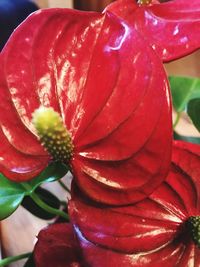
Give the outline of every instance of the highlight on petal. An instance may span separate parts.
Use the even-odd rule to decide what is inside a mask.
[[[109,71],[109,80],[113,80],[113,84],[108,96],[100,110],[95,114],[95,108],[89,109],[89,105],[84,107],[85,115],[81,120],[84,121],[88,113],[93,116],[90,120],[82,133],[74,139],[76,154],[71,162],[74,176],[82,190],[91,197],[98,201],[111,204],[125,204],[134,202],[143,199],[148,195],[160,184],[167,174],[171,155],[171,142],[172,138],[171,121],[171,106],[167,80],[162,68],[160,61],[156,56],[150,47],[146,46],[143,40],[134,29],[128,29],[128,36],[126,37],[126,27],[123,23],[117,26],[121,27],[124,37],[120,47],[113,50],[118,57],[111,60],[113,65],[118,69],[117,75],[112,75]],[[99,66],[99,59],[95,56],[95,61],[91,63],[91,70]],[[99,69],[106,81],[108,75]],[[98,42],[102,42],[105,35],[100,35]],[[90,80],[93,78],[93,84],[95,84],[95,76],[91,75]],[[103,52],[101,55],[101,61],[106,56]],[[104,25],[110,24],[109,20],[105,20]],[[101,52],[94,51],[94,56]],[[98,88],[93,94],[98,95]],[[97,42],[98,51],[102,51],[99,47]],[[134,39],[135,46],[131,45]],[[96,106],[99,105],[97,101]]]
[[[8,178],[14,181],[19,182],[25,181],[31,177],[35,177],[36,176],[47,167],[49,161],[48,157],[42,156],[31,156],[23,153],[14,148],[9,142],[0,128],[0,140],[1,144],[0,155],[0,172],[2,173]]]
[[[84,259],[89,266],[101,267],[115,266],[136,267],[140,266],[157,267],[162,266],[173,267],[171,266],[185,267],[190,265],[197,266],[200,264],[200,251],[193,241],[189,230],[186,223],[191,216],[199,216],[200,210],[199,202],[200,188],[199,184],[200,180],[199,170],[200,162],[200,146],[176,141],[173,145],[173,151],[171,167],[169,174],[164,182],[147,198],[139,202],[132,205],[118,206],[109,206],[94,202],[85,195],[81,193],[76,184],[73,184],[72,197],[69,206],[70,217],[78,238],[82,251]]]
[[[172,162],[186,174],[189,176],[192,182],[193,186],[194,195],[189,197],[187,192],[186,191],[184,192],[185,198],[188,196],[186,201],[185,199],[185,205],[186,205],[191,209],[194,205],[194,203],[199,210],[200,206],[200,178],[199,180],[200,174],[200,146],[198,145],[182,141],[174,141],[173,146]],[[195,210],[191,210],[191,211],[191,213],[195,213],[192,215],[199,215],[198,212],[196,214]],[[193,199],[193,205],[191,202]]]
[[[22,173],[23,178],[28,180],[34,177],[36,172],[43,170],[51,158],[45,151],[37,139],[36,132],[31,122],[32,118],[32,114],[40,105],[50,107],[58,111],[65,120],[65,113],[63,109],[64,102],[68,101],[67,105],[69,109],[67,115],[74,113],[78,105],[78,94],[82,95],[85,79],[89,65],[92,51],[104,20],[104,16],[94,13],[90,14],[66,9],[49,9],[36,12],[23,23],[16,30],[5,47],[0,57],[0,94],[1,98],[0,109],[0,114],[1,134],[5,136],[0,141],[1,147],[4,147],[3,140],[7,139],[8,146],[13,147],[5,155],[4,150],[0,150],[0,156],[4,164],[1,171],[10,178],[17,179],[15,173],[14,168],[18,170],[18,174]],[[22,164],[30,166],[28,171],[21,167]],[[23,164],[19,159],[19,155],[23,155]],[[11,167],[10,161],[16,164]],[[85,53],[86,48],[91,50]],[[5,156],[10,157],[8,162]],[[12,149],[16,153],[10,153]],[[31,157],[34,163],[30,163]],[[23,174],[26,170],[26,178]],[[63,94],[65,98],[62,102]],[[73,110],[69,107],[73,105]],[[39,166],[37,170],[36,164]]]
[[[146,40],[148,44],[152,46],[164,62],[171,61],[189,54],[200,48],[200,36],[199,32],[200,22],[200,4],[199,0],[188,1],[186,0],[174,0],[163,3],[153,3],[149,5],[137,5],[136,1],[132,0],[118,0],[106,8],[106,10],[112,12],[123,19],[135,28]]]
[[[48,227],[40,231],[37,242],[34,249],[34,255],[35,263],[36,267],[76,267],[83,267],[81,256],[81,251],[79,245],[73,232],[73,227],[69,224],[63,223],[61,224],[55,224]]]
[[[51,107],[61,115],[64,124],[71,134],[74,147],[73,157],[70,163],[74,175],[81,189],[92,198],[105,203],[116,204],[127,204],[141,200],[151,193],[166,177],[170,163],[172,134],[171,125],[171,102],[169,94],[167,78],[159,59],[136,30],[109,12],[103,14],[83,12],[66,9],[48,9],[37,12],[31,16],[15,31],[1,55],[2,66],[0,71],[1,75],[1,93],[7,104],[2,104],[1,109],[2,115],[6,109],[9,114],[6,120],[0,114],[0,119],[2,130],[11,146],[23,153],[33,157],[45,155],[47,163],[50,158],[36,139],[36,132],[32,123],[32,114],[39,106]],[[5,168],[11,171],[5,160]],[[30,172],[29,179],[34,176]],[[30,149],[27,144],[30,140]]]
[[[140,150],[135,151],[131,156],[124,159],[103,160],[99,159],[92,159],[85,157],[74,159],[72,162],[76,180],[77,180],[79,185],[84,192],[97,201],[117,205],[121,205],[135,202],[144,198],[148,195],[158,186],[168,173],[168,170],[171,153],[171,127],[168,123],[163,125],[163,121],[167,121],[170,117],[164,116],[161,112],[161,117],[149,139]],[[129,137],[130,143],[130,147],[127,147],[127,151],[131,151],[131,140],[133,145],[141,140],[139,139],[134,140],[134,131],[133,133],[133,138]],[[132,129],[137,131],[131,123],[130,126],[130,131]],[[115,142],[121,141],[114,139],[113,148],[115,148]],[[107,153],[105,156],[109,155],[109,149]],[[123,133],[120,137],[124,138]],[[160,135],[162,131],[164,135]],[[109,146],[109,142],[105,148]],[[122,146],[121,151],[122,153],[123,148]]]
[[[96,91],[91,93],[98,102],[85,104],[85,112],[82,123],[88,118],[88,113],[90,114],[87,126],[78,137],[76,136],[74,141],[77,153],[80,157],[74,157],[72,164],[73,172],[81,188],[91,197],[99,201],[112,204],[125,203],[129,203],[140,200],[145,197],[164,179],[169,165],[171,141],[171,111],[166,78],[159,60],[155,55],[151,49],[147,47],[143,40],[134,29],[129,29],[124,23],[116,24],[121,31],[115,32],[113,26],[111,32],[109,32],[109,38],[116,33],[122,41],[120,47],[115,45],[109,54],[114,56],[109,59],[113,66],[117,67],[117,75],[109,71],[109,81],[112,86],[109,92],[106,84],[107,99],[104,99],[104,105],[95,113],[96,107],[99,106],[98,87]],[[98,70],[107,81],[107,71],[104,73],[104,67],[106,63],[101,64],[104,58],[107,62],[107,55],[105,54],[104,43],[107,36],[102,34],[99,37],[94,53],[90,68],[91,73],[96,72],[96,66],[102,66]],[[95,75],[90,75],[85,90],[91,89],[91,84],[96,84]],[[109,20],[105,18],[104,27],[107,28],[111,24]],[[162,121],[166,121],[166,128],[164,127]],[[131,46],[134,39],[135,46]],[[88,112],[90,106],[92,106],[90,113]],[[126,190],[129,184],[129,192]],[[116,198],[116,194],[122,197]],[[118,55],[117,60],[114,55]],[[127,74],[132,72],[132,76]],[[101,55],[100,58],[95,55]]]

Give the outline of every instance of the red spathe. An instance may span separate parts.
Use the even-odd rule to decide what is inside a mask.
[[[189,0],[173,0],[163,3],[159,3],[159,1],[152,1],[152,3],[148,5],[138,5],[135,0],[119,0],[105,8],[122,18],[131,25],[144,37],[148,44],[152,46],[152,47],[164,62],[170,61],[185,56],[199,48],[200,40],[200,34],[199,30],[200,24],[200,4],[199,0],[187,1]]]
[[[49,9],[37,12],[28,18],[13,34],[0,56],[1,67],[0,72],[0,115],[1,131],[0,170],[9,178],[16,181],[23,181],[31,179],[43,170],[51,160],[51,156],[46,153],[38,141],[32,121],[32,112],[41,106],[51,107],[59,112],[67,129],[71,132],[74,149],[73,157],[69,164],[79,186],[88,196],[97,201],[115,205],[133,203],[146,197],[165,179],[170,164],[172,135],[171,122],[171,106],[167,79],[162,64],[151,48],[144,41],[137,31],[109,12],[102,14],[91,12],[83,12],[66,9]]]
[[[190,216],[199,216],[200,212],[199,205],[200,201],[200,173],[199,169],[200,159],[200,147],[197,145],[175,141],[173,147],[173,151],[171,167],[168,177],[149,197],[133,205],[115,207],[102,205],[94,202],[82,195],[76,186],[74,187],[71,201],[69,206],[70,216],[82,249],[83,256],[88,265],[94,267],[106,267],[110,266],[137,267],[141,266],[148,267],[158,267],[162,266],[169,267],[176,267],[200,266],[200,250],[194,243],[186,226],[185,223]]]

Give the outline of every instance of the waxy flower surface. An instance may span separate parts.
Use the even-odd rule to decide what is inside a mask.
[[[171,169],[166,181],[161,184],[149,197],[133,205],[129,205],[121,207],[103,206],[88,199],[75,187],[69,207],[72,222],[81,246],[83,257],[87,266],[98,267],[120,266],[127,267],[140,267],[138,266],[158,267],[162,266],[169,267],[183,267],[194,266],[196,267],[200,265],[200,237],[199,233],[200,223],[200,173],[199,169],[200,159],[200,146],[182,142],[174,142]],[[192,220],[192,226],[188,225]]]
[[[0,171],[9,178],[15,181],[25,181],[33,178],[44,169],[57,154],[49,154],[42,145],[32,120],[33,113],[41,107],[49,108],[61,117],[62,123],[71,136],[73,150],[69,162],[64,162],[69,165],[79,187],[91,198],[101,202],[117,205],[132,203],[146,197],[164,180],[167,174],[171,155],[171,109],[167,78],[159,59],[136,30],[109,12],[103,14],[82,12],[65,9],[51,9],[37,12],[26,20],[13,34],[0,56],[0,124]],[[51,142],[47,144],[51,151],[57,150]],[[46,140],[46,134],[41,138]],[[60,142],[56,136],[56,143]],[[57,134],[52,133],[52,138]]]
[[[77,185],[73,184],[73,192],[69,207],[72,223],[74,228],[68,224],[63,224],[53,225],[48,228],[41,231],[34,252],[36,267],[52,266],[56,263],[61,267],[77,266],[106,267],[112,266],[119,267],[158,267],[162,266],[169,267],[183,267],[194,266],[196,267],[200,265],[200,238],[198,230],[200,226],[200,194],[199,190],[200,186],[200,174],[199,170],[200,158],[200,149],[198,145],[175,141],[173,147],[172,161],[169,175],[165,181],[147,198],[133,205],[129,205],[118,207],[102,205],[92,201],[80,192]],[[196,221],[191,227],[191,221]]]
[[[162,63],[187,54],[199,47],[199,4],[197,0],[187,5],[185,0],[177,0],[162,4],[157,1],[141,0],[137,2],[130,0],[120,0],[107,7],[103,14],[92,12],[82,12],[66,9],[52,9],[39,11],[32,15],[17,29],[0,55],[0,172],[10,179],[17,182],[27,181],[35,178],[53,161],[60,161],[68,166],[73,175],[72,193],[68,208],[71,224],[55,224],[40,232],[34,251],[35,267],[141,267],[181,267],[200,266],[200,212],[199,208],[200,196],[200,159],[200,146],[182,142],[174,142],[172,153],[171,102],[167,79]],[[67,215],[50,208],[53,214],[61,215],[68,220]],[[29,192],[30,197],[38,203],[36,193]],[[25,189],[30,188],[28,183],[23,183]]]
[[[38,238],[38,242],[37,242],[34,250],[35,262],[36,267],[83,267],[82,259],[81,254],[81,250],[76,238],[74,231],[73,233],[73,228],[70,224],[62,223],[64,224],[56,224],[44,229],[39,233]]]
[[[105,9],[112,12],[122,18],[136,29],[146,40],[158,54],[163,61],[169,61],[189,54],[199,48],[200,40],[200,34],[199,30],[200,24],[200,0],[195,0],[191,1],[185,0],[173,0],[162,3],[156,0],[139,0],[138,3],[134,0],[118,0]]]

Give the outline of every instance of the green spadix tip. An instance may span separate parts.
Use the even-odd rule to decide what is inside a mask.
[[[189,218],[186,223],[192,239],[195,244],[200,248],[200,216],[193,216],[189,217]]]
[[[33,117],[32,121],[35,128],[37,132],[39,138],[42,144],[49,153],[53,158],[55,160],[60,160],[65,163],[71,159],[73,152],[73,147],[71,135],[64,125],[61,117],[59,113],[57,112],[52,108],[41,107],[37,109],[33,113],[32,117]]]

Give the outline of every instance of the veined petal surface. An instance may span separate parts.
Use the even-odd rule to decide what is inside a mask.
[[[82,131],[78,130],[74,137],[75,149],[74,157],[71,162],[73,173],[79,185],[84,192],[94,199],[101,202],[118,205],[119,203],[123,204],[131,203],[143,199],[153,191],[167,175],[171,153],[171,142],[172,138],[171,121],[171,110],[170,97],[168,89],[168,83],[160,61],[151,48],[147,46],[143,39],[133,28],[127,28],[123,21],[119,24],[118,20],[118,33],[121,31],[120,44],[112,45],[112,49],[108,49],[109,42],[111,42],[114,29],[110,30],[109,37],[109,41],[104,45],[105,36],[101,34],[98,39],[96,46],[99,50],[94,50],[94,56],[91,62],[90,71],[95,70],[97,66],[101,66],[103,70],[99,69],[103,79],[107,80],[107,71],[104,76],[104,66],[100,64],[105,56],[105,63],[107,56],[106,51],[114,57],[109,59],[117,69],[116,75],[109,73],[109,81],[112,85],[100,109],[95,113],[96,109],[92,106],[91,110],[89,111],[90,104],[84,105],[85,114],[82,119],[79,129],[83,129],[81,124],[86,121],[87,125]],[[95,75],[90,75],[85,90],[90,88],[90,79],[95,79]],[[103,25],[107,28],[111,25],[109,20],[105,20]],[[97,86],[93,94],[98,95],[100,89]],[[85,113],[89,112],[93,114],[88,117]],[[100,60],[96,55],[101,54]],[[95,99],[100,99],[100,97],[95,96]],[[116,195],[122,196],[116,199]],[[95,105],[99,105],[99,101]]]
[[[134,28],[130,27],[123,21],[109,12],[102,14],[91,12],[83,12],[66,9],[48,9],[37,12],[28,18],[13,34],[1,55],[2,66],[0,70],[2,103],[0,119],[2,131],[11,146],[22,154],[34,157],[38,156],[38,165],[41,157],[46,158],[45,167],[51,158],[39,144],[32,121],[32,113],[41,106],[50,107],[59,112],[65,126],[71,134],[74,147],[73,156],[69,164],[77,182],[83,191],[92,198],[98,201],[115,205],[133,203],[146,197],[165,179],[170,164],[172,135],[171,122],[171,102],[166,74],[158,57]],[[31,171],[26,179],[34,177]],[[9,170],[9,164],[4,163],[4,167]],[[8,113],[7,117],[3,115],[6,110]],[[116,193],[121,196],[116,199]]]
[[[75,184],[73,186],[73,192],[69,207],[70,217],[83,251],[83,256],[88,265],[94,267],[122,266],[126,267],[139,266],[158,267],[162,265],[169,267],[176,267],[200,266],[200,253],[199,249],[193,242],[188,229],[185,223],[190,216],[200,216],[199,200],[200,196],[200,146],[181,142],[175,141],[173,145],[173,152],[170,172],[165,181],[147,198],[133,205],[117,206],[119,207],[105,205],[95,202],[83,195]]]
[[[147,43],[153,47],[161,59],[165,62],[173,60],[189,54],[200,48],[200,35],[199,31],[200,23],[200,1],[198,0],[189,1],[185,0],[173,0],[163,3],[159,3],[159,1],[152,1],[152,3],[148,5],[138,5],[135,0],[118,0],[105,9],[108,10],[119,16],[129,23],[146,39]]]
[[[80,248],[75,236],[72,226],[69,224],[59,223],[61,224],[55,224],[48,227],[40,231],[38,237],[38,241],[35,246],[34,251],[34,255],[35,263],[36,267],[76,267],[81,267],[86,266],[82,264]]]

